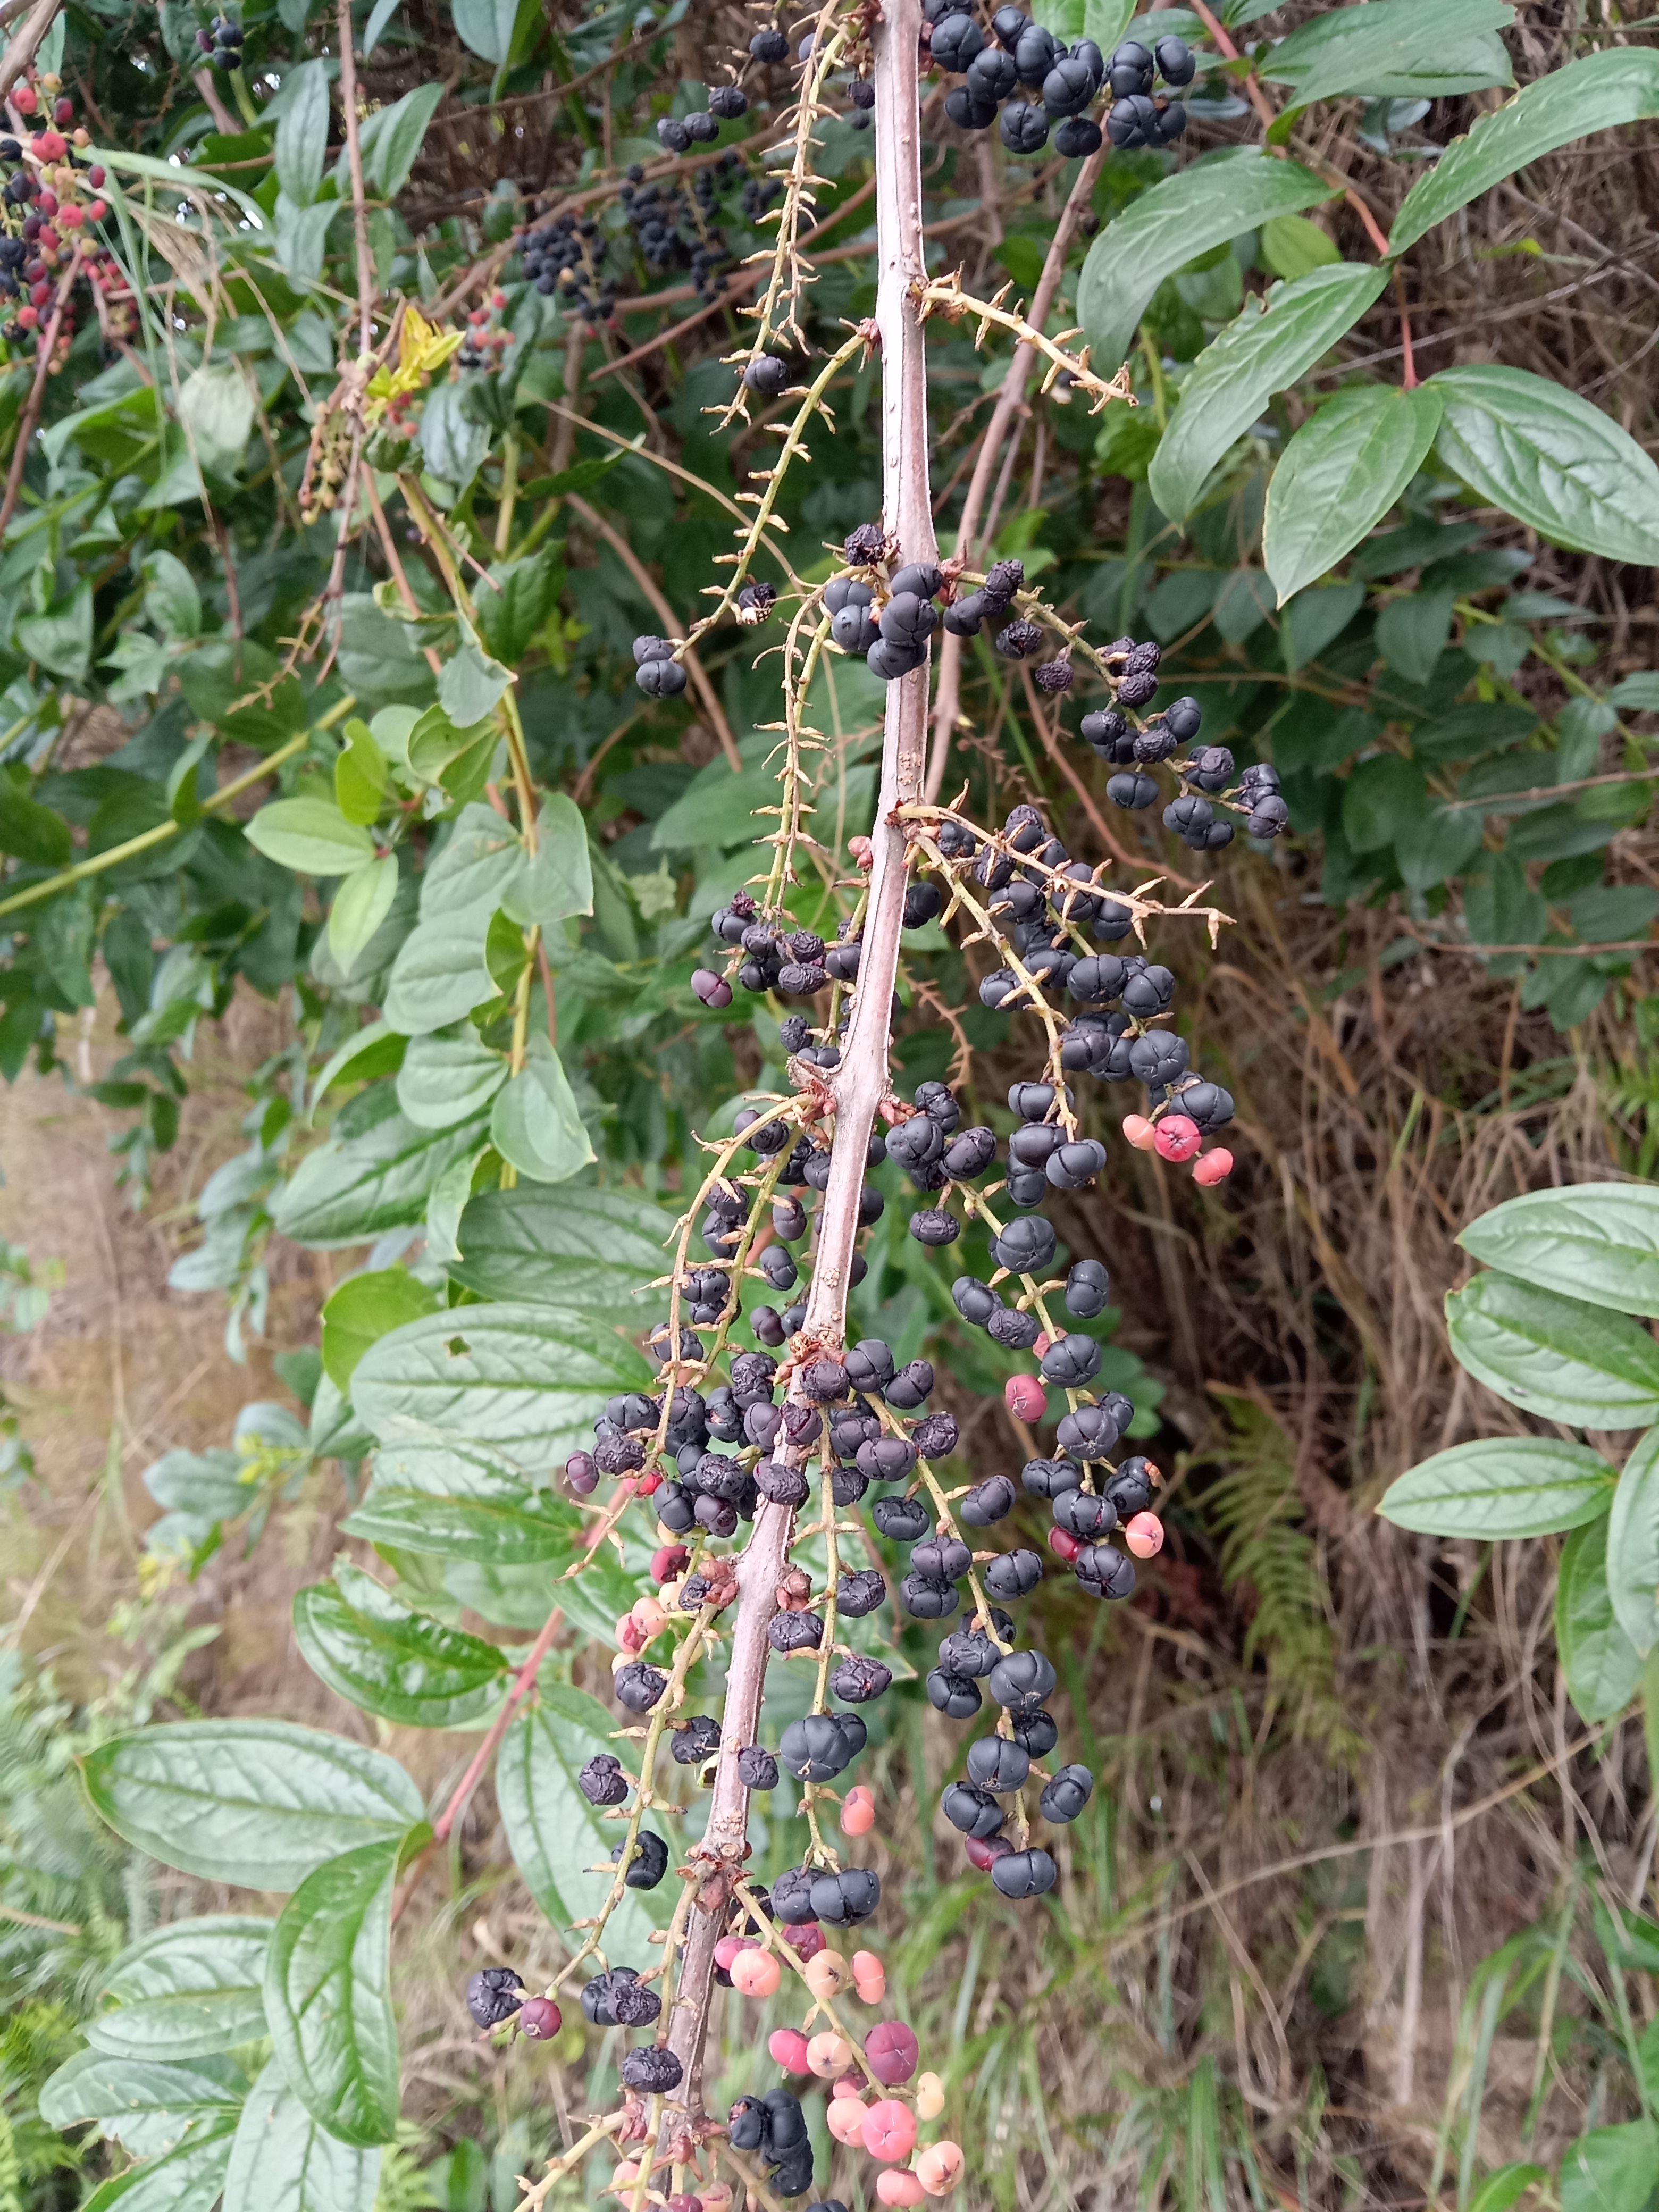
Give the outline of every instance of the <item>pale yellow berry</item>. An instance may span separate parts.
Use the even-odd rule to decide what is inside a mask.
[[[919,2118],[927,2121],[937,2118],[944,2109],[945,2100],[943,2086],[936,2073],[924,2072],[919,2078],[916,2086],[916,2108]]]

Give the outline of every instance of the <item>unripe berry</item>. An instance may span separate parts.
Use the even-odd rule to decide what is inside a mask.
[[[562,2025],[562,2013],[557,2004],[549,1998],[538,1996],[526,1999],[518,2012],[517,2023],[521,2033],[532,2040],[548,2040],[557,2035]]]
[[[787,1939],[797,1957],[805,1964],[813,1959],[824,1950],[827,1940],[817,1922],[808,1922],[791,1926],[787,1931]]]
[[[756,1998],[769,1997],[778,1990],[781,1978],[781,1969],[776,1955],[756,1948],[742,1952],[734,1959],[728,1971],[732,1985],[742,1996]]]
[[[808,2066],[812,2075],[823,2081],[832,2080],[854,2062],[852,2045],[839,2033],[826,2031],[812,2037],[808,2045]]]
[[[893,2169],[878,2175],[877,2185],[877,2197],[883,2205],[907,2207],[917,2205],[923,2201],[926,2192],[921,2179],[914,2171]]]
[[[1133,1516],[1124,1528],[1124,1540],[1128,1550],[1137,1558],[1147,1559],[1156,1555],[1161,1550],[1164,1540],[1164,1527],[1160,1519],[1150,1512],[1144,1511]]]
[[[731,2189],[724,2183],[702,2183],[699,2190],[703,2212],[727,2212],[732,2200]]]
[[[774,2032],[769,2039],[769,2053],[775,2063],[787,2074],[804,2076],[810,2073],[807,2039],[799,2029],[782,2028]]]
[[[854,1954],[852,1963],[856,1992],[861,2001],[871,2005],[880,2003],[885,1994],[884,1965],[878,1955],[866,1949]]]
[[[1080,1540],[1065,1529],[1057,1526],[1049,1529],[1047,1539],[1049,1549],[1066,1565],[1073,1564],[1084,1547]]]
[[[629,1613],[620,1616],[615,1625],[615,1635],[622,1653],[625,1655],[638,1655],[648,1639],[640,1624]]]
[[[908,2080],[914,2072],[919,2055],[917,2039],[909,2027],[902,2022],[884,2021],[878,2024],[866,2039],[866,2055],[872,2074],[885,2086],[895,2086]]]
[[[1158,1134],[1157,1126],[1146,1117],[1137,1114],[1125,1115],[1121,1127],[1126,1140],[1135,1149],[1150,1150],[1156,1148]]]
[[[1041,1421],[1047,1410],[1046,1395],[1037,1379],[1028,1375],[1017,1375],[1009,1378],[1005,1386],[1005,1401],[1010,1413],[1018,1419],[1031,1423]]]
[[[639,2177],[639,2167],[634,2161],[625,2160],[618,2164],[613,2171],[609,2185],[611,2192],[618,2193],[631,2187]]]
[[[1158,1124],[1154,1138],[1154,1146],[1159,1156],[1168,1161],[1180,1164],[1194,1157],[1201,1147],[1202,1135],[1196,1124],[1188,1115],[1171,1112]]]
[[[930,2071],[921,2075],[917,2081],[915,2097],[918,2117],[923,2120],[933,2120],[944,2111],[945,2099],[943,2086],[936,2074]]]
[[[1212,1187],[1225,1180],[1234,1169],[1234,1156],[1226,1147],[1218,1147],[1195,1161],[1192,1170],[1194,1182],[1203,1187]]]
[[[755,1939],[733,1935],[720,1938],[714,1948],[714,1963],[720,1970],[729,1974],[735,1960],[744,1950],[757,1948]]]
[[[647,1639],[656,1637],[668,1624],[668,1616],[656,1597],[647,1595],[635,1600],[631,1610],[631,1617]]]
[[[842,1806],[840,1819],[842,1832],[851,1838],[864,1834],[874,1826],[875,1807],[872,1792],[862,1784],[850,1791]]]
[[[689,1564],[690,1553],[684,1546],[675,1543],[662,1545],[653,1555],[648,1569],[652,1578],[659,1587],[680,1577]]]
[[[828,2105],[826,2120],[830,2132],[836,2141],[848,2146],[861,2146],[867,2108],[860,2099],[837,2097]]]
[[[834,1996],[848,1986],[852,1978],[851,1971],[840,1954],[826,1947],[806,1965],[805,1978],[813,1996],[820,2001]]]
[[[909,2106],[894,2099],[884,2099],[867,2110],[863,2124],[863,2142],[867,2153],[881,2160],[893,2164],[908,2158],[915,2145],[916,2135],[916,2116]]]
[[[15,106],[19,112],[26,115],[33,114],[38,106],[38,96],[33,87],[24,84],[15,88],[9,95],[12,105]]]
[[[916,2160],[915,2171],[925,2191],[931,2196],[942,2197],[949,2194],[959,2183],[963,2171],[964,2159],[961,2148],[952,2142],[945,2141],[925,2148]]]

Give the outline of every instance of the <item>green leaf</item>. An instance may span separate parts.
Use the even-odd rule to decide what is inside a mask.
[[[1121,362],[1133,342],[1142,315],[1162,282],[1209,250],[1280,215],[1295,214],[1334,196],[1333,188],[1296,163],[1245,148],[1212,153],[1141,194],[1099,234],[1090,249],[1079,284],[1078,310],[1096,367],[1108,373]]]
[[[338,1285],[324,1305],[321,1318],[321,1354],[325,1372],[339,1391],[348,1392],[352,1372],[369,1346],[392,1329],[437,1310],[437,1294],[400,1267],[355,1275]]]
[[[398,1070],[408,1045],[404,1036],[392,1031],[383,1019],[377,1019],[354,1033],[331,1057],[318,1077],[310,1103],[313,1115],[326,1091],[337,1081],[372,1081]]]
[[[462,1257],[449,1265],[450,1278],[483,1298],[539,1303],[643,1320],[653,1316],[666,1292],[637,1295],[646,1285],[671,1268],[665,1242],[674,1225],[665,1212],[629,1191],[578,1187],[550,1195],[544,1189],[524,1186],[479,1194],[468,1202],[458,1238]]]
[[[1395,860],[1407,889],[1424,892],[1462,873],[1482,847],[1483,836],[1479,810],[1432,804],[1395,834]]]
[[[274,2051],[289,2086],[314,2120],[341,2142],[365,2148],[392,2140],[398,2118],[399,2076],[396,2023],[390,1996],[390,1919],[396,1875],[404,1839],[402,1836],[360,1845],[328,1860],[306,1878],[284,1907],[273,1929],[264,1978],[265,2008]]]
[[[1535,1415],[1580,1427],[1606,1430],[1644,1426],[1659,1419],[1659,1346],[1635,1320],[1495,1273],[1482,1274],[1445,1300],[1451,1348],[1462,1365],[1499,1395]]]
[[[88,1753],[81,1765],[94,1808],[121,1837],[162,1863],[207,1880],[261,1890],[289,1890],[323,1860],[360,1844],[402,1835],[423,1810],[419,1793],[402,1767],[382,1753],[332,1735],[274,1720],[208,1720],[159,1725],[112,1739]]]
[[[325,165],[329,131],[331,96],[328,65],[319,59],[301,63],[288,75],[283,85],[284,106],[276,126],[275,146],[276,171],[283,192],[299,208],[308,207],[316,196]]]
[[[224,2184],[236,2124],[229,2117],[196,2126],[175,2149],[143,2162],[104,2182],[82,2203],[82,2212],[212,2212]]]
[[[18,644],[27,659],[37,661],[53,673],[71,679],[83,679],[89,667],[93,638],[92,587],[83,580],[66,601],[58,603],[46,612],[21,616],[15,624]]]
[[[506,1084],[495,1098],[490,1121],[490,1139],[496,1148],[520,1173],[544,1184],[565,1182],[596,1157],[558,1054],[544,1036],[538,1033],[529,1038],[526,1066]]]
[[[524,874],[502,897],[503,908],[512,919],[525,925],[549,926],[572,915],[593,913],[593,880],[586,823],[580,809],[566,793],[555,793],[545,802],[538,817],[537,851],[528,860]]]
[[[490,573],[496,588],[480,587],[475,600],[484,645],[497,661],[514,666],[521,660],[557,605],[564,575],[560,555],[554,548],[544,546],[535,553],[513,562],[495,564]]]
[[[1339,262],[1341,252],[1325,230],[1304,216],[1290,215],[1271,217],[1261,228],[1260,248],[1261,259],[1273,275],[1290,281],[1310,273],[1316,269]]]
[[[255,848],[283,866],[320,877],[344,877],[375,856],[374,841],[363,826],[349,821],[333,802],[319,798],[296,798],[273,801],[261,807],[246,825],[245,835]]]
[[[1659,2124],[1644,2118],[1620,2124],[1591,2130],[1571,2145],[1563,2157],[1557,2183],[1561,2212],[1650,2212],[1659,2166]]]
[[[1578,394],[1528,372],[1492,364],[1474,364],[1438,372],[1430,381],[1444,410],[1436,443],[1441,459],[1477,493],[1561,545],[1649,567],[1659,562],[1659,469],[1626,431]]]
[[[192,639],[201,635],[202,611],[199,592],[191,571],[173,554],[160,550],[149,553],[142,565],[145,579],[144,611],[147,618],[167,637]]]
[[[1521,1437],[1478,1440],[1436,1455],[1396,1479],[1385,1494],[1377,1510],[1395,1525],[1421,1533],[1492,1539],[1523,1538],[1569,1530],[1591,1521],[1609,1510],[1615,1478],[1613,1468],[1586,1446],[1548,1438]]]
[[[1465,1228],[1457,1241],[1475,1257],[1507,1273],[1596,1305],[1647,1316],[1659,1316],[1659,1188],[1642,1183],[1593,1182],[1525,1194],[1482,1214]]]
[[[1267,79],[1291,85],[1297,106],[1345,94],[1381,98],[1442,98],[1513,82],[1509,58],[1498,33],[1512,26],[1512,10],[1500,0],[1367,0],[1367,5],[1328,9],[1270,47],[1258,66]]]
[[[539,1910],[561,1929],[599,1910],[611,1887],[610,1875],[585,1873],[585,1866],[605,1861],[623,1836],[619,1825],[604,1822],[581,1795],[575,1778],[582,1765],[597,1752],[614,1752],[612,1717],[598,1701],[566,1685],[546,1684],[535,1702],[520,1707],[503,1739],[495,1775],[497,1799],[510,1850]],[[666,1882],[655,1892],[626,1891],[607,1928],[607,1951],[618,1957],[648,1957],[647,1932],[665,1923]]]
[[[394,1723],[437,1729],[465,1728],[477,1720],[497,1704],[508,1666],[499,1648],[414,1610],[359,1569],[343,1560],[336,1565],[334,1583],[313,1585],[295,1593],[293,1621],[301,1653],[324,1683],[357,1708]]]
[[[404,1116],[419,1127],[444,1128],[482,1113],[506,1079],[507,1064],[503,1054],[481,1043],[476,1033],[465,1024],[454,1031],[433,1033],[412,1038],[398,1077],[398,1100]]]
[[[389,852],[356,866],[343,879],[331,903],[327,928],[329,947],[345,979],[349,981],[356,966],[386,919],[398,886],[398,868],[396,854]]]
[[[379,2149],[349,2147],[319,2127],[288,2087],[279,2063],[274,2057],[261,2073],[250,2093],[237,2128],[226,2180],[222,2212],[375,2212],[381,2158]]]
[[[422,876],[422,919],[459,924],[465,916],[476,923],[480,939],[491,914],[520,890],[525,868],[525,847],[510,824],[489,805],[477,803],[465,805],[456,817],[443,844]],[[419,725],[410,741],[419,741]]]
[[[179,415],[190,431],[198,458],[205,467],[217,472],[232,472],[241,457],[254,427],[255,398],[239,366],[234,362],[204,363],[191,372],[180,389],[178,402]]]
[[[363,1358],[353,1378],[353,1401],[359,1416],[386,1444],[410,1431],[499,1448],[524,1474],[550,1470],[577,1448],[609,1395],[649,1386],[652,1371],[639,1353],[586,1313],[522,1304],[461,1308],[412,1322],[380,1340]]]
[[[1376,643],[1387,665],[1410,683],[1426,685],[1449,638],[1456,594],[1450,588],[1401,594],[1389,600],[1380,611],[1376,625]]]
[[[1344,630],[1364,605],[1365,589],[1357,581],[1301,589],[1283,607],[1281,644],[1287,672],[1294,672],[1315,660]]]
[[[1547,2179],[1545,2168],[1522,2162],[1507,2165],[1488,2175],[1469,2199],[1468,2212],[1509,2212],[1522,2194]]]
[[[1608,1559],[1611,1601],[1621,1628],[1633,1648],[1645,1658],[1659,1644],[1659,1431],[1650,1431],[1635,1445],[1620,1474],[1609,1520]]]
[[[510,672],[498,662],[486,656],[470,637],[445,664],[438,683],[439,703],[455,725],[463,727],[478,725],[492,714],[499,700],[513,679]]]
[[[1273,288],[1260,311],[1249,309],[1220,334],[1195,360],[1149,471],[1148,485],[1161,510],[1176,520],[1189,512],[1213,465],[1260,415],[1267,398],[1293,382],[1323,355],[1378,295],[1388,278],[1381,266],[1340,264]],[[1394,0],[1369,0],[1371,6],[1394,4]]]
[[[190,2133],[234,2118],[247,2089],[246,2078],[227,2057],[211,2055],[175,2063],[112,2056],[88,2048],[66,2062],[42,2086],[38,2101],[40,2118],[58,2130],[91,2121],[105,2136],[119,2140],[133,2155],[145,2159],[173,2149]]]
[[[288,1183],[272,1198],[272,1217],[278,1233],[313,1249],[329,1249],[370,1241],[391,1228],[419,1224],[428,1194],[454,1160],[474,1152],[483,1132],[480,1124],[464,1124],[448,1131],[420,1129],[394,1111],[349,1140],[333,1139],[307,1157]]]
[[[177,2060],[228,2051],[265,2033],[260,1984],[271,1922],[243,1916],[216,1915],[175,1922],[142,1938],[121,1953],[104,1977],[101,1995],[118,2000],[118,2008],[94,2014],[84,2026],[92,2047],[112,2056]]]
[[[1384,849],[1408,834],[1424,811],[1425,791],[1422,773],[1415,763],[1396,753],[1385,752],[1360,762],[1344,787],[1341,818],[1344,834],[1352,850],[1360,854]]]
[[[374,198],[393,200],[406,184],[432,118],[443,97],[444,84],[438,81],[419,85],[395,102],[369,116],[361,127],[360,143],[366,188]]]
[[[429,1193],[425,1214],[427,1258],[436,1264],[447,1264],[460,1258],[457,1232],[480,1165],[491,1149],[482,1143],[475,1152],[455,1160]]]
[[[1395,387],[1359,386],[1340,391],[1289,441],[1269,484],[1265,517],[1264,561],[1283,605],[1287,599],[1333,568],[1391,508],[1422,465],[1440,422],[1441,401],[1430,386],[1407,392]]]
[[[1468,135],[1453,140],[1408,192],[1389,231],[1389,252],[1399,255],[1437,223],[1525,166],[1572,141],[1629,122],[1659,114],[1659,53],[1651,48],[1613,46],[1583,56],[1537,78],[1505,106],[1476,119]]]
[[[356,718],[345,725],[348,743],[335,760],[334,777],[336,802],[349,820],[368,827],[375,822],[392,786],[387,760],[368,726]]]
[[[1555,1607],[1557,1644],[1570,1697],[1581,1718],[1591,1723],[1621,1714],[1634,1696],[1642,1674],[1642,1661],[1617,1619],[1607,1582],[1611,1532],[1608,1519],[1600,1518],[1571,1533],[1565,1544],[1559,1569]]]
[[[419,922],[404,941],[394,962],[385,1001],[385,1018],[391,1026],[412,1037],[448,1027],[497,994],[484,957],[484,928],[464,915],[459,922],[446,917]]]
[[[431,1554],[485,1566],[508,1568],[568,1563],[580,1536],[569,1512],[544,1493],[520,1487],[516,1504],[501,1497],[453,1497],[396,1487],[395,1469],[387,1470],[386,1452],[381,1451],[376,1480],[363,1502],[342,1525],[346,1534],[391,1549]]]
[[[73,857],[74,848],[70,825],[53,809],[40,804],[5,781],[0,781],[0,851],[34,865],[53,867],[65,866]]]
[[[483,59],[499,66],[506,62],[512,49],[520,15],[534,0],[457,0],[452,14],[454,29],[465,46]]]
[[[428,392],[423,404],[419,441],[426,466],[432,475],[453,486],[458,495],[470,484],[489,451],[490,434],[487,426],[472,419],[465,408],[465,388],[460,382],[440,383]]]

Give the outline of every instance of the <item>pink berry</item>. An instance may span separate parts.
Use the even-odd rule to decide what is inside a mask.
[[[545,2040],[557,2035],[562,2024],[562,2013],[556,2003],[546,1997],[537,1996],[526,1999],[519,2010],[517,2022],[520,2033],[531,2040]]]
[[[860,2098],[836,2096],[829,2103],[826,2112],[826,2121],[830,2132],[836,2141],[849,2146],[861,2145],[867,2108]]]
[[[1154,1140],[1156,1152],[1165,1160],[1179,1164],[1192,1158],[1198,1153],[1202,1143],[1202,1133],[1189,1116],[1171,1112],[1157,1125]]]
[[[732,1935],[721,1938],[715,1946],[714,1954],[715,1965],[720,1971],[730,1973],[733,1962],[741,1952],[756,1947],[755,1939]]]
[[[891,2169],[878,2176],[877,2196],[882,2205],[908,2207],[920,2204],[927,2193],[919,2175],[911,2170]]]
[[[819,1924],[814,1921],[791,1926],[785,1931],[786,1938],[799,1960],[805,1964],[820,1954],[826,1947],[826,1939]]]
[[[840,1818],[842,1832],[851,1838],[866,1833],[875,1824],[875,1807],[870,1790],[861,1786],[852,1790],[843,1803]]]
[[[33,87],[26,84],[15,88],[10,95],[11,101],[20,112],[26,115],[32,114],[35,112],[38,105],[38,96]]]
[[[1231,1173],[1235,1164],[1232,1153],[1226,1147],[1218,1147],[1195,1161],[1192,1170],[1194,1182],[1203,1187],[1212,1187],[1225,1180]]]
[[[781,1970],[777,1956],[759,1948],[743,1951],[735,1958],[728,1970],[733,1987],[743,1996],[754,1998],[765,1998],[775,1994],[781,1979]]]
[[[916,2118],[910,2106],[896,2100],[884,2099],[868,2109],[862,2129],[865,2148],[872,2157],[893,2164],[908,2158],[915,2146],[916,2133]]]
[[[877,2080],[885,2086],[894,2086],[908,2081],[915,2072],[919,2055],[918,2040],[910,2028],[900,2021],[878,2022],[866,2039],[866,2057]]]
[[[927,2195],[938,2197],[947,2195],[957,2186],[962,2177],[964,2163],[963,2154],[959,2146],[951,2141],[944,2141],[925,2148],[917,2159],[915,2172]]]
[[[775,2031],[769,2039],[769,2053],[775,2063],[787,2074],[804,2076],[809,2073],[807,2038],[799,2030],[784,2028]]]
[[[703,2201],[698,2196],[688,2193],[679,2193],[667,2199],[666,2212],[703,2212]]]
[[[1048,1533],[1047,1540],[1049,1548],[1065,1564],[1069,1565],[1075,1561],[1084,1547],[1080,1540],[1069,1532],[1057,1527],[1051,1527]]]
[[[1014,1417],[1030,1423],[1041,1421],[1047,1411],[1046,1395],[1038,1379],[1028,1375],[1017,1375],[1009,1378],[1005,1386],[1005,1401],[1009,1411]]]
[[[682,1575],[690,1562],[690,1553],[684,1546],[678,1543],[661,1546],[652,1557],[649,1571],[652,1579],[659,1586]]]
[[[1138,1559],[1151,1559],[1162,1549],[1164,1540],[1164,1528],[1161,1520],[1150,1511],[1143,1511],[1133,1516],[1126,1525],[1123,1536],[1128,1550]]]
[[[1125,1115],[1121,1127],[1126,1139],[1134,1149],[1152,1150],[1156,1141],[1156,1127],[1148,1118],[1136,1114]]]

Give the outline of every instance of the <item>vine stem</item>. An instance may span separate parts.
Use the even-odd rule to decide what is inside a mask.
[[[842,1061],[830,1082],[836,1108],[836,1136],[801,1340],[838,1345],[843,1339],[867,1143],[889,1082],[889,1038],[906,876],[906,835],[895,811],[919,799],[925,761],[928,676],[925,666],[887,687],[879,796],[871,836],[872,870],[858,986]],[[873,36],[878,283],[876,319],[882,354],[884,521],[906,562],[933,559],[936,550],[930,500],[925,341],[911,289],[924,278],[918,66],[921,0],[890,0]],[[791,1510],[763,1499],[736,1571],[739,1591],[727,1680],[725,1724],[702,1856],[711,1863],[710,1904],[723,1903],[747,1852],[747,1795],[737,1771],[737,1751],[755,1741],[769,1648],[767,1634],[793,1528]],[[670,2104],[665,2126],[701,2120],[702,2075],[713,1992],[714,1951],[724,1928],[724,1911],[706,1908],[692,1917],[667,2043],[684,2067],[684,2083]]]
[[[357,88],[350,0],[337,0],[337,29],[341,68],[340,88],[343,126],[351,185],[359,302],[358,313],[361,353],[370,354],[374,345],[374,264],[369,245],[364,179],[357,112]]]

